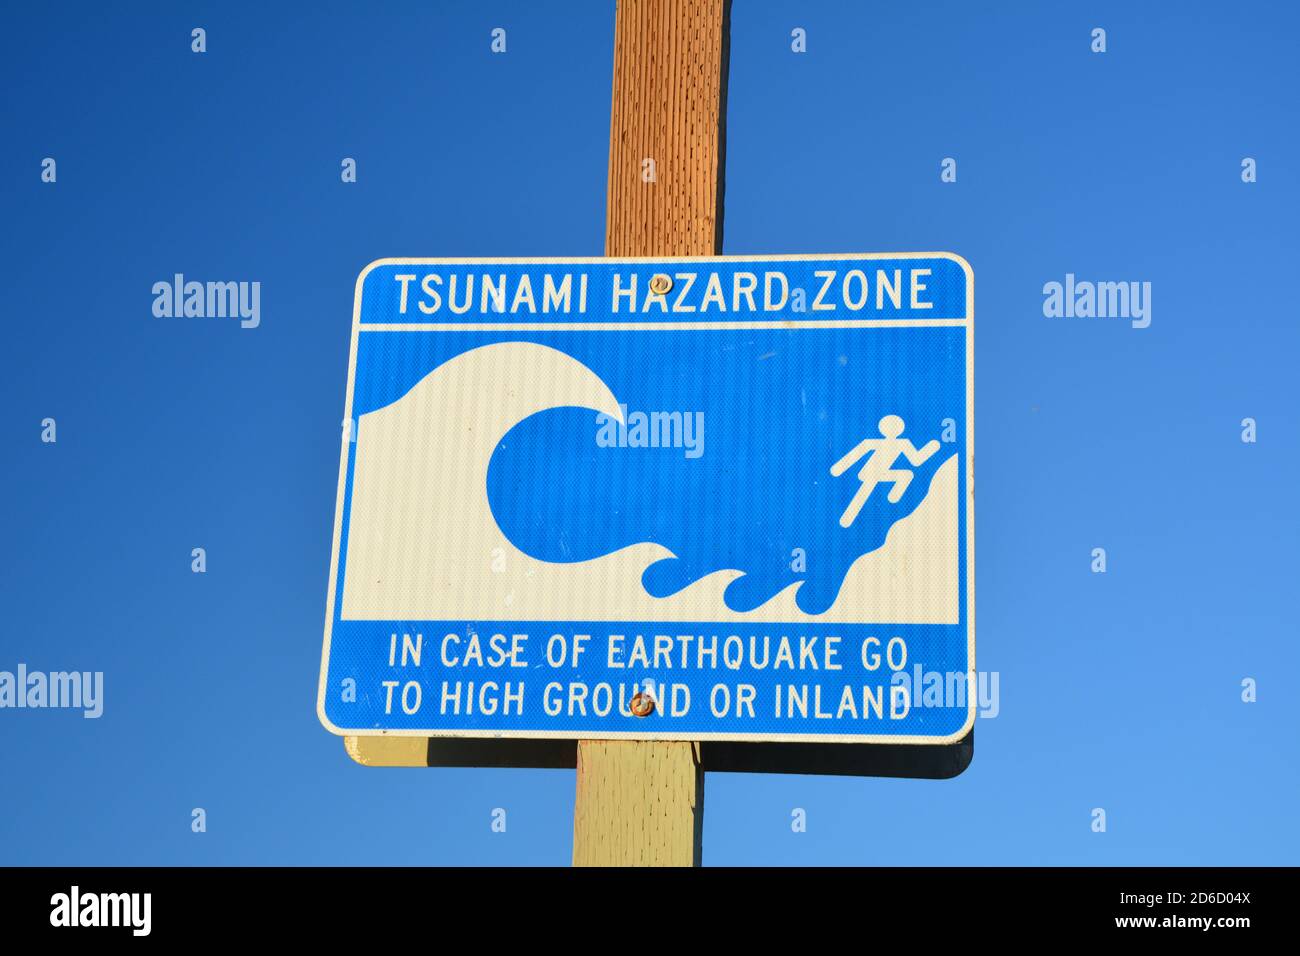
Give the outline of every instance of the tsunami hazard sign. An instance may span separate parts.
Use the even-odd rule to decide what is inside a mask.
[[[945,253],[676,259],[379,260],[365,269],[357,284],[318,708],[324,726],[339,734],[903,743],[952,743],[969,730],[974,718],[973,489],[973,274],[964,259]]]

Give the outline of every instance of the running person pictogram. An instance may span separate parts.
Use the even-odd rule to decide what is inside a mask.
[[[919,467],[940,448],[938,440],[931,440],[919,450],[907,438],[901,438],[905,425],[901,416],[887,415],[880,419],[878,426],[882,438],[866,438],[830,468],[831,475],[838,477],[865,455],[869,456],[857,474],[861,485],[840,519],[840,526],[847,528],[851,526],[877,484],[892,483],[887,499],[891,503],[897,503],[903,496],[913,477],[913,471],[892,468],[901,454],[915,467]]]

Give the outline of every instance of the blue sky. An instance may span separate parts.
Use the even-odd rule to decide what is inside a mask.
[[[4,11],[0,41],[6,89],[0,199],[6,302],[0,429],[3,438],[0,669],[103,670],[106,713],[97,721],[66,711],[0,710],[0,736],[10,773],[0,794],[0,863],[95,864],[378,863],[565,864],[571,855],[572,771],[361,769],[317,722],[315,704],[354,282],[364,265],[383,256],[600,255],[603,244],[614,4],[478,3],[280,6],[259,4],[30,5]],[[732,17],[724,251],[731,254],[953,250],[976,274],[977,666],[1000,674],[1000,715],[978,721],[975,763],[951,782],[711,774],[706,785],[706,864],[1294,864],[1298,704],[1286,681],[1300,669],[1294,606],[1300,449],[1292,366],[1300,344],[1293,292],[1300,154],[1292,41],[1300,16],[1290,5],[760,3],[737,0]],[[174,275],[262,282],[262,324],[153,318],[151,286]],[[1065,278],[1152,282],[1152,323],[1043,316],[1043,287]],[[508,30],[508,53],[489,53],[492,28]],[[358,160],[358,183],[340,183],[342,157]],[[190,573],[193,547],[207,549],[208,573]],[[208,53],[190,53],[194,26],[207,29]],[[1092,28],[1107,29],[1107,53],[1089,52]],[[1258,183],[1241,182],[1242,157],[1258,160]],[[807,29],[808,53],[790,52],[792,28]],[[58,160],[56,184],[39,181],[44,156]],[[191,808],[207,810],[207,833],[190,832]],[[57,419],[57,444],[39,441],[43,418]],[[939,181],[944,157],[958,160],[957,183]],[[1242,418],[1258,421],[1258,442],[1240,441]],[[1089,571],[1095,547],[1107,549],[1107,573]],[[1258,702],[1240,702],[1245,677],[1258,681]],[[1107,833],[1091,832],[1094,807],[1107,809]],[[807,833],[791,832],[792,809],[807,811]],[[489,826],[496,807],[509,815],[504,835]]]

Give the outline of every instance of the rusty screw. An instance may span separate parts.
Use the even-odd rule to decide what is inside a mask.
[[[630,704],[630,709],[633,714],[638,717],[644,717],[654,712],[655,707],[655,702],[652,696],[643,692],[639,692],[632,697]]]
[[[651,292],[655,295],[662,296],[671,290],[673,286],[673,281],[667,274],[656,274],[651,278],[649,286]]]

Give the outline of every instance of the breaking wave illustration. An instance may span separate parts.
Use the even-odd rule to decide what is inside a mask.
[[[621,419],[620,403],[605,382],[582,362],[557,349],[530,342],[503,342],[473,348],[439,365],[395,402],[359,417],[345,557],[342,617],[357,620],[549,620],[701,622],[958,623],[959,461],[954,453],[934,470],[918,506],[890,527],[881,546],[854,559],[827,610],[810,615],[799,607],[800,579],[745,610],[733,609],[726,596],[747,573],[735,567],[712,571],[656,597],[645,587],[680,557],[663,545],[647,540],[582,560],[543,560],[519,548],[498,524],[487,495],[487,476],[496,447],[516,425],[545,410],[577,407]]]

